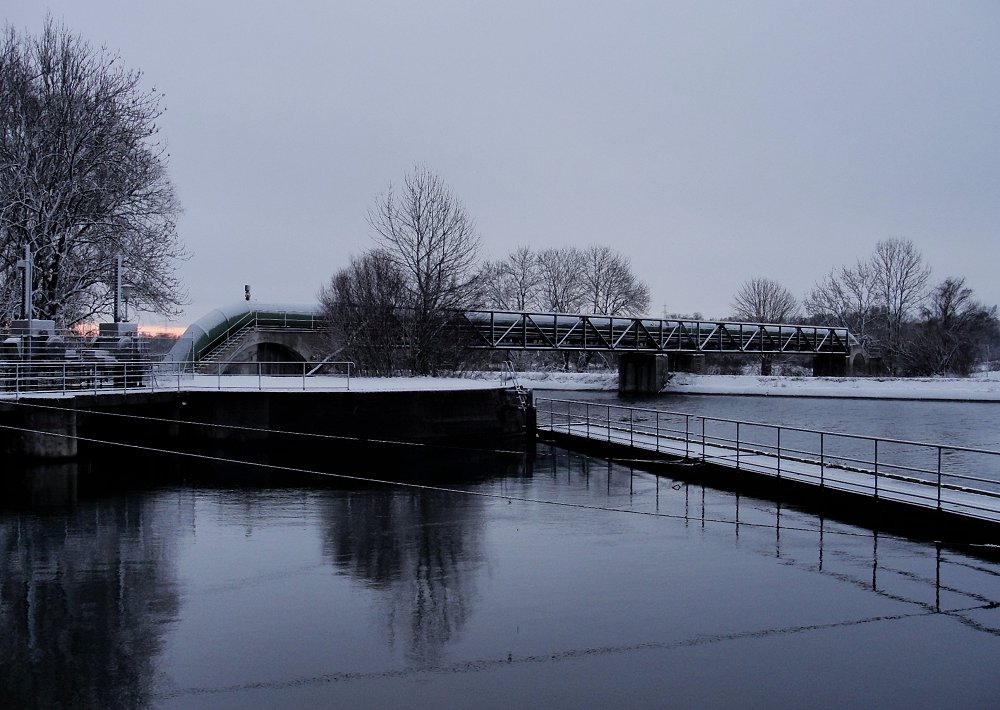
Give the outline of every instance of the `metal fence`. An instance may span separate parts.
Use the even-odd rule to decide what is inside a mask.
[[[816,485],[1000,521],[1000,451],[841,433],[635,407],[544,398],[536,399],[538,429],[595,440],[627,445],[643,450]]]
[[[191,363],[160,362],[147,360],[125,361],[110,359],[83,361],[0,361],[0,397],[20,398],[27,395],[117,391],[210,390],[307,390],[348,389],[355,367],[353,362],[256,362],[233,361],[213,363],[214,373],[194,373]]]

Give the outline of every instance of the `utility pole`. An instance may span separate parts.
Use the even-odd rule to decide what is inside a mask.
[[[114,323],[122,322],[121,312],[122,290],[123,260],[123,255],[119,252],[116,257],[116,283],[114,299]]]
[[[27,321],[29,332],[33,315],[32,301],[33,297],[32,281],[33,277],[32,271],[31,246],[26,244],[24,248],[24,259],[17,261],[17,268],[22,269],[23,273],[22,318]]]
[[[23,269],[23,290],[22,315],[26,326],[24,338],[26,360],[32,360],[32,342],[33,330],[32,326],[33,310],[33,282],[31,248],[29,244],[25,244],[24,251],[24,259],[17,261],[17,267]]]

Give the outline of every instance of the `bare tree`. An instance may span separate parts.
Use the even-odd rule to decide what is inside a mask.
[[[571,248],[550,248],[539,251],[537,255],[537,262],[539,277],[539,305],[541,309],[558,313],[577,313],[582,310],[586,301],[586,293],[582,277],[585,267],[584,255],[579,249]]]
[[[405,276],[385,250],[373,250],[352,259],[349,266],[337,272],[320,292],[319,300],[325,316],[330,324],[331,349],[338,353],[343,353],[371,375],[390,376],[398,367],[407,334],[409,317]]]
[[[896,239],[887,239],[877,243],[871,262],[879,296],[879,305],[884,309],[885,327],[884,343],[888,351],[890,371],[894,373],[898,370],[903,349],[903,327],[907,318],[913,314],[925,296],[930,270],[923,262],[921,255],[911,241]]]
[[[519,246],[506,258],[507,275],[509,280],[511,296],[509,302],[511,310],[526,311],[536,307],[540,286],[540,276],[536,256],[528,246]]]
[[[779,324],[788,323],[797,317],[798,306],[796,298],[784,287],[777,282],[767,278],[754,277],[742,283],[734,296],[732,306],[736,319],[758,323],[772,323]],[[760,375],[770,375],[773,361],[773,354],[762,353],[760,357]]]
[[[412,329],[409,344],[412,369],[422,373],[433,373],[454,350],[447,330],[453,319],[452,311],[470,308],[475,298],[475,268],[480,242],[474,222],[458,199],[447,187],[441,178],[426,168],[418,166],[404,178],[403,186],[398,191],[391,186],[368,213],[368,221],[374,232],[374,239],[404,275],[412,314]]]
[[[649,305],[650,296],[648,287],[633,273],[630,261],[627,257],[606,246],[593,245],[583,252],[584,269],[583,274],[583,282],[586,293],[585,308],[589,308],[591,313],[605,315],[636,315],[644,313]]]
[[[503,259],[486,262],[481,269],[479,277],[481,300],[486,307],[521,312],[536,308],[540,285],[540,277],[536,255],[531,251],[530,247],[520,246]]]
[[[184,300],[174,263],[185,255],[177,235],[175,221],[180,209],[165,168],[165,146],[156,140],[162,95],[141,87],[142,74],[125,68],[119,57],[96,49],[49,18],[38,37],[26,36],[7,26],[0,42],[0,296],[4,312],[10,314],[17,276],[15,266],[27,245],[33,250],[35,315],[69,324],[110,310],[116,254],[123,254],[137,309],[175,314]]]
[[[742,283],[734,296],[731,306],[736,317],[741,320],[759,323],[787,323],[796,318],[798,309],[797,300],[788,290],[776,281],[767,278],[755,277]]]
[[[965,278],[947,278],[932,290],[921,310],[921,322],[914,326],[914,334],[903,354],[905,367],[911,374],[926,375],[939,375],[952,373],[965,376],[970,373],[984,347],[996,338],[1000,329],[995,305],[989,309],[974,299],[972,289],[965,287]]]
[[[846,327],[863,343],[868,344],[876,334],[878,318],[882,311],[879,307],[879,288],[871,262],[859,260],[855,266],[835,268],[813,288],[804,305],[810,316],[827,324],[837,324]]]

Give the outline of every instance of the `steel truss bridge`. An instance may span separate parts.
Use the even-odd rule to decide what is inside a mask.
[[[472,348],[502,350],[636,352],[660,354],[739,353],[768,354],[840,355],[849,357],[862,350],[859,341],[844,327],[692,320],[656,319],[634,317],[476,310],[463,312],[462,324],[468,332],[467,346]]]
[[[451,313],[447,325],[458,343],[472,349],[511,351],[598,351],[619,353],[692,355],[699,354],[786,354],[852,358],[864,352],[859,341],[844,327],[676,319],[490,310],[456,310]],[[221,348],[232,354],[250,331],[272,332],[293,330],[300,335],[299,351],[308,344],[311,331],[316,337],[330,326],[313,307],[290,307],[272,306],[265,310],[253,304],[241,304],[211,313],[192,325],[178,343],[174,360],[207,361]],[[401,346],[405,344],[407,311],[397,312]]]

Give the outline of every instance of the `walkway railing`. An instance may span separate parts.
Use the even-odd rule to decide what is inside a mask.
[[[565,400],[542,398],[536,400],[538,430],[625,446],[665,456],[697,461],[843,491],[1000,521],[1000,451],[841,433],[644,408]]]
[[[353,362],[256,362],[234,361],[213,363],[216,372],[208,374],[192,372],[191,363],[156,362],[147,360],[127,361],[107,359],[98,361],[56,361],[0,362],[0,398],[44,394],[65,394],[108,391],[219,390],[308,390],[348,389],[355,367]]]

